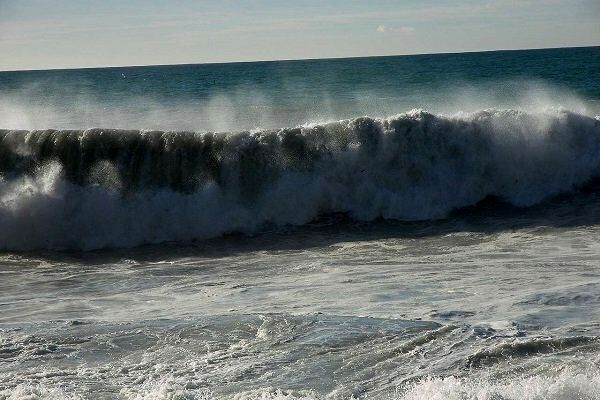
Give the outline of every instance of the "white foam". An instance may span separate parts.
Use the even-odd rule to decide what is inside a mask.
[[[494,400],[498,399],[511,400],[600,400],[600,373],[596,372],[578,373],[565,370],[555,376],[544,376],[536,375],[528,377],[510,378],[499,381],[478,380],[469,377],[465,378],[448,377],[442,378],[427,378],[408,387],[404,393],[398,397],[402,400]]]

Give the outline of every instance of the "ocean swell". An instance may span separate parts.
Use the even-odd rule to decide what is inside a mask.
[[[362,118],[276,130],[234,133],[203,133],[108,130],[59,131],[53,130],[22,131],[0,130],[0,249],[90,249],[209,238],[230,232],[253,232],[269,225],[304,224],[324,214],[341,212],[359,220],[386,219],[419,220],[442,218],[454,210],[474,204],[491,195],[517,206],[529,206],[570,190],[600,176],[600,119],[564,110],[543,110],[536,113],[513,110],[486,110],[474,113],[445,116],[416,110],[387,119]]]

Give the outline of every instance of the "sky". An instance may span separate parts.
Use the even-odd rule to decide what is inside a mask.
[[[600,45],[600,0],[590,0],[357,0],[117,0],[0,0],[0,70],[8,70],[243,61],[264,60],[322,58],[534,48]]]

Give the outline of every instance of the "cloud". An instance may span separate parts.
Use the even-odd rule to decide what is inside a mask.
[[[379,25],[376,30],[377,32],[382,33],[402,33],[407,34],[411,33],[415,31],[414,27],[405,26],[397,27],[389,27],[385,25]]]

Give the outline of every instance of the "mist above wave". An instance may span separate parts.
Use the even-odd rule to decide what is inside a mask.
[[[132,247],[139,244],[209,238],[229,232],[253,232],[267,225],[305,224],[323,214],[343,212],[358,220],[386,219],[419,220],[442,218],[454,210],[477,203],[489,196],[496,196],[516,206],[529,206],[574,188],[600,176],[600,118],[564,110],[521,111],[492,109],[446,116],[416,110],[387,119],[361,118],[275,130],[221,134],[93,129],[78,131],[0,131],[0,249]]]
[[[322,123],[366,115],[378,118],[385,118],[402,110],[417,108],[450,115],[459,112],[476,112],[487,108],[506,109],[517,109],[535,113],[541,109],[562,107],[581,114],[596,115],[600,114],[600,104],[592,97],[586,97],[569,88],[530,78],[506,80],[441,82],[397,87],[388,77],[373,76],[374,81],[367,86],[363,84],[356,87],[338,84],[335,88],[318,86],[303,80],[311,78],[310,73],[306,79],[284,79],[277,88],[248,83],[227,88],[215,86],[202,95],[187,96],[177,92],[165,98],[162,93],[149,93],[140,96],[139,89],[134,83],[123,88],[97,87],[93,81],[84,81],[77,84],[65,84],[63,79],[56,81],[38,78],[10,90],[3,90],[0,99],[0,129],[79,129],[93,127],[211,132],[231,132],[249,129],[273,129],[304,124],[308,121]]]

